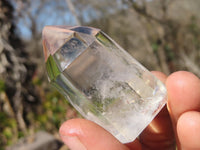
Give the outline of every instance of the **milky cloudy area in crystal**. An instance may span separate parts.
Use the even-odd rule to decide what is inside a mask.
[[[107,130],[123,143],[127,143],[133,141],[145,128],[147,126],[166,103],[166,89],[164,85],[146,69],[104,33],[98,29],[90,27],[82,27],[78,26],[74,27],[64,26],[46,26],[43,31],[43,43],[46,66],[49,80],[84,117],[95,122]]]

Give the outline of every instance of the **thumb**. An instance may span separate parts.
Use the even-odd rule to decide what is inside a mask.
[[[105,149],[112,150],[128,150],[128,148],[124,145],[121,143],[115,138],[107,131],[98,125],[88,120],[82,119],[71,119],[73,120],[69,120],[63,123],[59,131],[61,138],[66,145],[68,145],[71,150],[101,150]]]

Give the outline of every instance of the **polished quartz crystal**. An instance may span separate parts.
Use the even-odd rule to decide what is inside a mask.
[[[131,142],[142,132],[166,103],[166,89],[162,82],[160,81],[109,37],[100,30],[92,27],[72,26],[46,26],[43,30],[43,45],[47,72],[49,80],[84,117],[95,122],[107,130],[123,143]]]

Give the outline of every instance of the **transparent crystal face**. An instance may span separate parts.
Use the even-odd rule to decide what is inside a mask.
[[[146,69],[131,56],[126,52],[110,38],[98,29],[87,27],[76,27],[54,26],[46,26],[43,31],[43,44],[47,71],[50,81],[84,117],[95,122],[103,127],[107,130],[123,143],[132,142],[152,120],[165,104],[166,102],[166,89],[164,85]]]

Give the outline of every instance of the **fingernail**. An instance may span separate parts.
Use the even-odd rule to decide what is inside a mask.
[[[70,149],[71,150],[88,150],[86,148],[81,142],[78,138],[77,136],[67,136],[63,135],[65,136],[60,135],[63,141]]]

